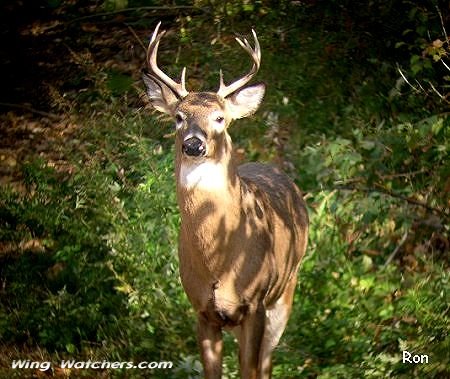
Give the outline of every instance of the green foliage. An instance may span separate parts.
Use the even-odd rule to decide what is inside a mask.
[[[447,61],[450,54],[450,41],[445,29],[445,19],[446,15],[442,13],[438,2],[434,2],[433,6],[416,6],[411,4],[402,35],[402,39],[396,43],[395,48],[408,52],[404,55],[409,57],[409,62],[404,62],[407,69],[406,74],[399,68],[403,78],[416,92],[420,92],[424,95],[433,99],[437,98],[447,106],[450,102],[448,95],[448,90],[450,83],[450,68]]]
[[[42,167],[42,162],[37,162],[24,167],[25,181],[32,194],[22,195],[8,191],[2,193],[2,209],[3,217],[2,234],[12,243],[19,245],[24,241],[35,242],[36,248],[28,242],[19,256],[7,259],[2,268],[2,275],[6,280],[14,283],[2,297],[6,303],[2,303],[2,313],[10,314],[6,318],[11,326],[6,334],[2,333],[5,338],[9,336],[25,341],[30,338],[53,349],[65,349],[66,345],[80,342],[84,339],[96,338],[99,324],[108,324],[115,321],[109,317],[111,308],[120,308],[123,300],[111,293],[109,281],[113,279],[104,261],[107,252],[100,236],[108,229],[108,220],[97,216],[98,207],[105,207],[108,190],[104,178],[93,172],[91,178],[92,187],[85,187],[85,179],[77,175],[62,182],[56,172],[48,167]],[[36,296],[28,297],[30,286],[35,288]],[[90,206],[94,199],[99,203],[97,209]]]
[[[286,345],[280,347],[277,357],[282,364],[277,369],[281,377],[394,377],[424,377],[436,372],[445,373],[448,366],[448,312],[447,305],[449,300],[448,281],[448,270],[444,269],[442,263],[428,263],[428,271],[421,273],[400,271],[395,267],[381,264],[388,258],[381,251],[378,255],[374,250],[358,251],[354,247],[355,242],[342,234],[342,225],[353,225],[358,217],[353,204],[360,199],[348,201],[336,192],[321,192],[315,198],[317,203],[312,214],[312,230],[310,238],[314,252],[304,263],[301,271],[300,284],[290,325],[287,330]],[[412,367],[401,363],[403,350],[429,354],[432,364]],[[388,225],[379,224],[373,229],[388,231]],[[366,202],[361,208],[371,209]]]
[[[127,8],[128,4],[128,0],[105,0],[103,4],[104,9],[107,11],[115,11]]]
[[[2,258],[1,277],[7,283],[11,283],[1,295],[0,322],[2,343],[19,342],[36,343],[50,350],[83,354],[91,344],[108,344],[107,353],[111,359],[133,360],[148,360],[148,357],[179,360],[178,353],[195,344],[192,334],[194,318],[180,286],[176,261],[176,246],[178,223],[178,214],[175,204],[173,173],[173,153],[151,138],[140,135],[145,123],[139,116],[127,120],[106,116],[104,120],[96,119],[96,129],[86,130],[84,142],[94,155],[70,176],[59,174],[39,160],[24,166],[23,173],[27,188],[26,195],[8,189],[1,192],[1,239],[21,248],[20,254]],[[108,125],[108,133],[115,136],[105,143],[101,125],[103,122]],[[29,297],[30,286],[34,295]]]

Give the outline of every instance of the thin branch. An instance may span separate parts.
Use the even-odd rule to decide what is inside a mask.
[[[440,61],[447,69],[448,70],[450,71],[450,67],[442,60],[444,59],[440,59]]]
[[[129,29],[138,42],[141,47],[142,47],[145,53],[147,51],[147,49],[144,44],[142,40],[139,38],[134,30],[131,26],[127,25]]]
[[[420,90],[409,82],[399,66],[397,64],[397,68],[400,74],[404,80],[412,89],[418,93],[422,93],[426,95],[429,95],[430,91],[427,91],[417,79],[415,83],[419,86]],[[447,98],[439,92],[431,82],[427,81],[431,88],[440,98],[446,102],[448,102]],[[441,59],[440,61],[444,64],[444,66],[450,69]]]
[[[59,115],[35,109],[30,106],[22,104],[7,103],[1,102],[0,101],[0,106],[8,108],[11,108],[24,110],[42,116],[47,117],[53,120],[59,120],[61,117]]]
[[[400,173],[383,175],[379,175],[377,176],[381,179],[392,179],[402,177],[409,177],[417,175],[426,173],[428,171],[425,169],[422,169],[418,170],[404,173]]]
[[[69,21],[69,23],[79,22],[80,21],[89,19],[94,18],[106,16],[111,16],[123,13],[138,11],[143,11],[147,10],[154,11],[168,11],[177,10],[175,11],[184,10],[188,10],[197,9],[202,10],[202,8],[195,6],[180,5],[178,6],[168,6],[170,7],[162,6],[151,6],[133,7],[121,9],[116,10],[107,12],[101,12],[84,16],[78,17],[74,19]]]
[[[394,250],[389,256],[382,267],[381,266],[381,270],[384,270],[388,266],[405,243],[407,239],[409,231],[406,231],[402,237],[399,243]]]
[[[421,92],[418,89],[411,84],[403,73],[399,65],[397,65],[397,68],[400,74],[407,84],[417,92]]]
[[[406,177],[406,178],[418,175],[427,173],[428,171],[425,169],[422,169],[414,171],[397,173],[382,175],[381,173],[377,172],[376,173],[377,177],[382,180],[391,179],[402,177]],[[345,185],[357,183],[364,183],[367,179],[359,175],[359,177],[355,177],[347,179],[341,182]]]
[[[447,102],[448,102],[448,101],[445,96],[440,93],[431,82],[428,81],[428,83],[431,87],[434,92],[443,100]]]
[[[450,46],[450,41],[446,31],[445,26],[443,19],[442,14],[438,6],[436,4],[436,7],[438,14],[440,18],[441,23],[443,31],[447,44],[449,44]]]
[[[415,80],[418,85],[420,88],[421,89],[422,93],[427,94],[427,92],[418,80],[417,79]]]
[[[341,186],[333,187],[333,189],[341,190],[345,190],[365,192],[372,193],[370,192],[380,193],[395,198],[402,200],[412,205],[421,207],[427,210],[432,213],[436,213],[446,218],[450,218],[450,213],[449,213],[442,209],[434,207],[422,202],[396,193],[392,191],[388,190],[383,187],[379,186],[379,188],[359,188],[354,186],[348,185],[343,185]]]
[[[383,187],[383,186],[375,184],[378,188],[378,192],[383,193],[390,196],[391,197],[397,198],[405,201],[409,203],[410,204],[422,207],[432,212],[434,212],[438,213],[447,217],[450,217],[450,214],[446,213],[444,210],[437,208],[431,206],[425,203],[418,200],[412,199],[409,197],[404,196],[396,193]]]

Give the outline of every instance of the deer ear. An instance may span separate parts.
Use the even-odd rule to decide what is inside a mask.
[[[143,76],[143,80],[147,88],[147,94],[153,107],[159,111],[166,114],[173,115],[173,111],[176,104],[179,100],[173,91],[166,85],[152,75],[144,72]]]
[[[226,101],[230,110],[231,116],[233,119],[237,119],[249,116],[256,112],[263,98],[265,91],[265,85],[266,84],[262,83],[257,84],[245,87],[233,93],[233,94],[226,98]]]

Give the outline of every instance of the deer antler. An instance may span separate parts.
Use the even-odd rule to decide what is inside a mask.
[[[252,33],[254,38],[255,44],[254,50],[245,37],[243,41],[239,38],[235,38],[242,48],[252,57],[253,61],[253,66],[251,70],[243,77],[235,81],[228,86],[224,84],[222,70],[220,70],[220,85],[217,94],[223,98],[224,98],[231,94],[242,87],[249,82],[258,71],[260,66],[261,60],[261,54],[260,45],[255,32],[252,28]]]
[[[183,98],[189,93],[186,89],[185,83],[185,79],[186,67],[183,68],[181,76],[181,82],[179,83],[176,82],[164,73],[157,65],[157,56],[159,44],[162,37],[166,31],[159,32],[159,28],[162,22],[159,22],[156,27],[154,31],[147,50],[147,61],[148,67],[152,74],[158,79],[169,87],[178,97]]]

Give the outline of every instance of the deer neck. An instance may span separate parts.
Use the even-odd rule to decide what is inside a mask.
[[[180,243],[189,244],[186,248],[190,251],[197,251],[198,263],[206,265],[210,272],[214,272],[216,267],[223,267],[227,265],[225,261],[233,259],[222,251],[220,235],[227,230],[236,230],[240,222],[241,208],[241,185],[234,159],[231,153],[231,140],[228,140],[224,149],[215,157],[196,161],[177,156],[176,172],[178,201],[181,217]]]
[[[221,216],[235,207],[240,209],[240,182],[235,161],[232,155],[231,140],[228,139],[227,143],[214,157],[196,160],[177,156],[177,167],[176,171],[178,200],[182,217],[193,218],[204,217],[205,215],[200,216],[199,211],[206,207],[212,211],[207,216],[210,220],[217,215]],[[198,222],[202,221],[197,219]]]

